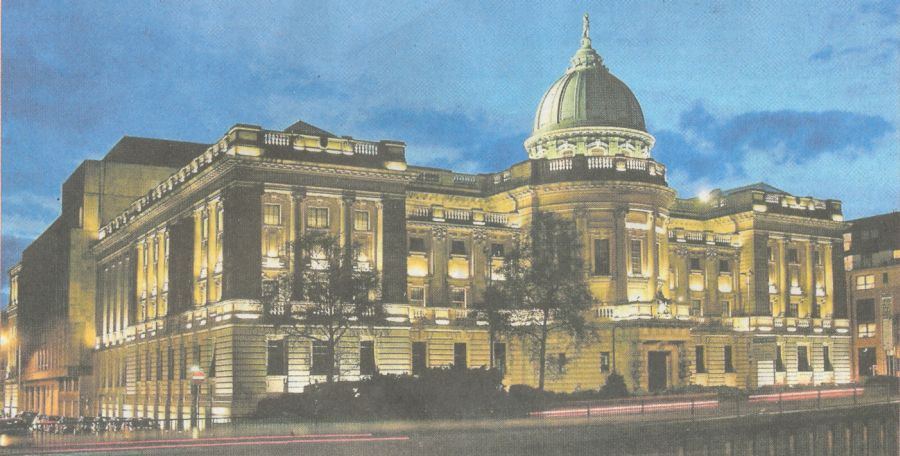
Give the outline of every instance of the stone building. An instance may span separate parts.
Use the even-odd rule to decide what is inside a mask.
[[[854,343],[854,374],[860,378],[875,375],[897,375],[900,355],[898,344],[900,340],[900,211],[851,221],[849,229],[844,233],[845,266]]]
[[[612,75],[593,48],[586,28],[566,74],[553,83],[538,105],[531,136],[525,142],[527,159],[496,173],[468,174],[407,164],[404,142],[357,140],[299,122],[280,132],[241,123],[176,167],[161,174],[144,173],[127,202],[93,217],[97,224],[78,229],[88,241],[84,279],[92,292],[77,299],[86,330],[79,331],[81,346],[93,345],[91,387],[94,413],[124,416],[149,416],[183,423],[196,407],[199,419],[247,415],[265,395],[301,391],[308,384],[324,381],[321,344],[294,336],[271,322],[262,301],[264,290],[280,276],[294,276],[303,266],[292,252],[293,241],[306,232],[326,232],[360,245],[359,265],[379,272],[387,316],[381,325],[358,328],[342,340],[340,379],[357,379],[372,372],[413,373],[435,366],[486,366],[493,352],[506,384],[538,384],[536,364],[520,340],[503,337],[491,348],[484,323],[468,310],[497,276],[496,269],[525,232],[535,211],[552,212],[575,221],[582,239],[586,278],[596,302],[588,318],[598,326],[598,340],[584,346],[558,336],[551,339],[547,389],[559,391],[597,389],[613,371],[621,373],[632,390],[660,390],[690,384],[754,387],[776,384],[827,384],[850,382],[850,335],[844,299],[841,245],[843,228],[840,202],[793,196],[763,183],[682,200],[666,182],[666,167],[652,158],[654,138],[646,129],[640,105],[628,86]],[[196,370],[209,378],[193,393],[189,381]],[[30,306],[19,293],[18,316]],[[15,269],[12,280],[24,281],[25,270]],[[22,407],[35,408],[33,399],[18,400]]]

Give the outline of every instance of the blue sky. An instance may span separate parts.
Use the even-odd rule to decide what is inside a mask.
[[[522,143],[529,133],[534,109],[545,89],[563,73],[579,43],[582,13],[591,13],[593,43],[611,71],[631,87],[642,105],[650,132],[658,139],[652,154],[670,168],[670,184],[685,198],[705,189],[736,186],[764,180],[791,193],[844,200],[845,216],[852,218],[900,209],[900,115],[900,25],[898,1],[825,2],[817,1],[753,2],[643,1],[563,2],[479,2],[393,1],[387,6],[372,2],[222,1],[65,1],[7,0],[2,9],[2,267],[12,267],[23,248],[58,215],[60,185],[84,158],[100,158],[123,134],[212,143],[234,123],[252,123],[276,130],[301,119],[339,134],[370,139],[406,140],[409,162],[473,172],[497,170],[526,158]]]

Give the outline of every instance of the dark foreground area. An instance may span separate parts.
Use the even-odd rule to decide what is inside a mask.
[[[28,446],[2,449],[2,454],[97,454],[146,455],[151,454],[204,455],[225,452],[230,455],[269,455],[292,454],[315,455],[497,455],[589,454],[632,455],[848,455],[893,456],[898,454],[898,407],[896,403],[797,412],[763,413],[732,418],[698,418],[691,421],[668,421],[661,417],[656,421],[635,420],[611,420],[606,417],[587,417],[550,420],[534,419],[495,421],[413,422],[305,425],[282,423],[252,424],[218,427],[202,433],[136,433],[101,438],[86,436],[2,436],[0,444]]]

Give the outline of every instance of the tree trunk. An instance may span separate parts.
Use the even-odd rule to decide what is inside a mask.
[[[329,340],[328,347],[328,353],[329,363],[327,372],[326,377],[326,382],[331,384],[334,380],[335,360],[335,348],[336,342],[333,340]]]
[[[540,364],[539,373],[539,390],[544,391],[545,382],[546,360],[547,327],[548,316],[547,311],[543,311],[543,323],[541,329],[539,360]]]

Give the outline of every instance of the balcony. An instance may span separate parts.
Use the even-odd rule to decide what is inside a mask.
[[[572,157],[533,160],[532,175],[532,182],[538,184],[565,181],[585,180],[602,181],[631,181],[642,182],[660,185],[666,185],[666,170],[665,166],[651,159],[643,159],[620,156],[588,156],[579,155]]]

